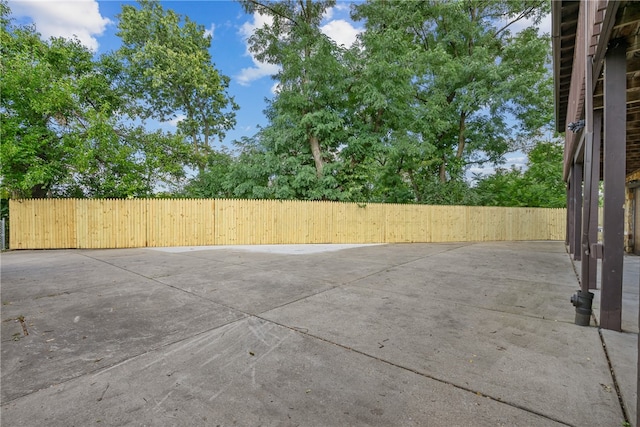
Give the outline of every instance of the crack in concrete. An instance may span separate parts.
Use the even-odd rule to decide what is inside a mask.
[[[608,352],[604,337],[597,318],[595,311],[593,311],[591,316],[597,328],[599,337],[607,363],[614,387],[624,419],[625,425],[630,425],[630,418],[624,402],[621,390],[619,386],[613,366]],[[578,283],[578,288],[581,288],[581,276],[578,272],[573,258],[569,252],[569,247],[565,245],[565,249],[570,261]]]
[[[306,295],[302,297],[265,311],[259,314],[253,314],[208,298],[190,291],[168,284],[134,271],[129,270],[101,259],[92,257],[85,253],[80,254],[94,260],[98,261],[139,276],[160,284],[194,296],[198,298],[222,306],[245,316],[189,336],[148,350],[123,360],[107,367],[98,368],[60,382],[59,385],[89,375],[103,373],[150,353],[155,352],[161,349],[196,337],[226,326],[252,318],[258,319],[292,331],[301,335],[336,346],[388,365],[456,388],[527,412],[566,426],[573,427],[573,425],[537,411],[512,402],[506,401],[498,397],[488,395],[465,386],[411,368],[326,339],[294,327],[279,323],[261,316],[262,314],[347,285],[356,281],[370,277],[392,268],[415,262],[440,254],[476,244],[471,243],[461,245],[405,262],[397,264],[331,287],[315,293]],[[1,403],[3,406],[11,402],[50,387],[46,387]],[[629,419],[623,406],[623,412],[625,420]],[[620,399],[619,390],[614,378],[616,390]],[[611,366],[607,354],[607,360]],[[107,392],[108,386],[103,393]]]
[[[541,417],[568,427],[577,427],[573,425],[558,419],[530,408],[525,407],[516,403],[504,400],[498,397],[492,396],[470,388],[432,375],[409,367],[398,364],[345,345],[340,344],[312,334],[299,328],[288,326],[260,316],[253,316],[262,320],[290,330],[313,339],[321,341],[364,356],[382,363],[407,371],[425,378],[439,382],[473,394],[477,396],[484,397],[496,402],[510,406],[515,408]]]
[[[29,334],[29,333],[26,326],[25,317],[23,316],[18,316],[17,320],[20,322],[23,332],[23,336],[28,336]]]
[[[623,414],[625,425],[630,425],[630,418],[628,414],[616,376],[607,348],[602,331],[602,330],[598,325],[597,320],[594,313],[593,315],[594,320],[598,328],[598,332],[601,343],[612,379],[614,386],[615,391]]]
[[[10,403],[22,398],[26,397],[43,390],[49,389],[51,386],[64,384],[90,375],[98,375],[109,371],[120,366],[151,353],[158,351],[166,347],[186,341],[227,326],[247,319],[249,317],[241,317],[241,318],[233,320],[206,330],[198,332],[189,336],[167,343],[158,346],[128,357],[112,364],[93,369],[75,376],[61,380],[53,384],[49,384],[43,387],[21,395],[12,398],[1,403],[1,406],[5,406]],[[247,315],[251,317],[255,316]]]

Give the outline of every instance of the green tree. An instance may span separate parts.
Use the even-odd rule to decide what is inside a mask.
[[[67,124],[66,117],[71,116],[75,103],[72,94],[73,76],[59,70],[52,62],[67,58],[76,66],[81,67],[86,59],[79,44],[54,39],[51,46],[41,42],[37,33],[31,28],[11,30],[6,20],[2,28],[1,40],[2,58],[0,78],[0,108],[1,120],[0,133],[2,165],[2,185],[12,197],[45,197],[53,185],[61,182],[68,175],[70,159],[73,155],[71,142],[61,128]]]
[[[454,2],[428,1],[412,3],[411,8],[401,1],[369,1],[355,6],[354,18],[365,20],[366,30],[362,37],[365,69],[370,68],[367,80],[369,99],[376,99],[376,117],[384,118],[384,135],[391,135],[390,147],[411,145],[411,150],[402,149],[392,155],[390,164],[409,185],[418,201],[427,200],[430,196],[424,192],[435,174],[442,183],[451,180],[461,180],[467,167],[473,163],[500,162],[506,152],[518,148],[538,134],[541,128],[551,120],[551,80],[546,67],[549,57],[548,36],[538,34],[535,25],[516,33],[510,32],[513,25],[528,18],[537,24],[548,11],[549,3],[538,1],[460,1]],[[384,87],[383,79],[392,78],[394,84]]]
[[[323,14],[336,1],[287,0],[274,2],[249,0],[241,2],[247,12],[252,13],[256,12],[271,17],[273,22],[257,30],[249,40],[250,49],[259,61],[280,65],[280,71],[275,77],[278,83],[278,92],[265,111],[270,124],[259,133],[260,145],[276,160],[271,183],[277,198],[341,199],[340,181],[335,177],[339,170],[339,152],[346,140],[345,126],[347,71],[344,61],[345,49],[338,46],[319,30]]]
[[[479,204],[493,206],[511,206],[561,208],[566,206],[566,189],[563,179],[563,144],[555,141],[539,142],[528,154],[527,168],[524,172],[518,168],[504,169],[498,169],[495,174],[479,178],[475,189],[479,199]]]
[[[130,118],[135,108],[119,89],[112,77],[119,65],[109,60],[95,61],[91,52],[77,41],[58,38],[43,41],[33,26],[13,26],[8,18],[10,9],[1,2],[2,12],[0,80],[0,144],[2,189],[12,197],[42,197],[62,195],[73,196],[110,197],[145,196],[151,194],[159,182],[179,180],[184,174],[183,164],[190,157],[181,139],[161,132],[147,132],[139,125],[133,125]]]
[[[235,111],[238,107],[228,92],[229,78],[219,73],[213,64],[209,49],[211,45],[211,35],[206,35],[204,27],[170,10],[165,11],[158,0],[141,0],[138,7],[124,5],[119,16],[118,33],[122,40],[122,45],[114,56],[124,64],[123,83],[131,96],[142,100],[140,112],[143,118],[152,118],[163,122],[178,118],[178,131],[192,144],[194,164],[202,174],[215,139],[222,140],[228,130],[235,126]]]
[[[286,189],[274,185],[274,178],[273,171],[281,167],[276,156],[264,149],[259,143],[259,137],[243,137],[241,141],[235,141],[236,151],[222,150],[211,154],[205,171],[193,179],[185,186],[184,193],[187,197],[221,198],[268,199],[277,198],[290,198],[283,194]]]
[[[231,153],[225,150],[213,151],[209,156],[205,170],[192,179],[185,187],[183,192],[186,197],[205,198],[229,198],[233,197],[232,188],[232,180],[230,180],[230,174],[233,168],[236,164],[236,160]]]
[[[280,65],[281,71],[275,76],[280,90],[266,109],[269,124],[258,136],[265,157],[276,159],[269,182],[276,197],[344,200],[437,203],[476,203],[475,193],[463,179],[470,164],[502,163],[504,154],[527,145],[551,119],[551,83],[546,67],[549,57],[548,37],[539,34],[535,24],[548,12],[549,4],[539,1],[428,1],[412,3],[397,1],[369,1],[353,6],[353,19],[364,21],[365,31],[352,48],[338,47],[320,31],[321,16],[334,2],[243,0],[244,10],[269,15],[273,22],[257,31],[250,40],[251,49],[259,60]],[[516,33],[510,28],[526,19],[533,21],[534,25]]]

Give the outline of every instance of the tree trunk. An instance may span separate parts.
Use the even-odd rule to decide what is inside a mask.
[[[415,201],[418,203],[422,203],[422,196],[420,190],[416,181],[412,170],[408,170],[407,172],[410,180],[411,186],[414,192]]]
[[[200,148],[197,140],[197,136],[194,131],[192,135],[194,151],[195,155],[195,159],[198,169],[200,177],[204,174],[205,166],[205,164],[202,159],[201,156]]]
[[[41,184],[37,184],[31,188],[31,197],[34,198],[49,198],[50,196],[48,186]]]
[[[456,156],[457,159],[461,159],[463,155],[465,146],[465,126],[466,114],[463,110],[460,115],[459,128],[458,142],[458,146]]]
[[[323,164],[320,145],[319,141],[317,137],[318,136],[310,135],[309,140],[311,151],[314,159],[317,177],[321,177],[323,173]]]
[[[378,133],[381,127],[382,123],[382,116],[384,111],[381,107],[376,113],[376,115],[374,125],[374,133]]]
[[[446,154],[443,154],[442,161],[439,172],[439,179],[441,183],[446,183],[446,164],[447,166],[446,158]]]

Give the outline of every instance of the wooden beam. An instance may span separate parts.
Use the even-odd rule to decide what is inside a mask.
[[[625,105],[631,106],[635,106],[640,104],[640,91],[634,90],[626,94],[624,100],[626,97]],[[594,109],[602,109],[604,106],[604,95],[598,95],[594,97]],[[622,78],[622,82],[626,82],[624,78]]]
[[[593,92],[588,90],[585,94],[585,127],[584,150],[584,187],[581,248],[583,257],[581,264],[581,291],[586,292],[597,287],[597,259],[591,256],[591,244],[597,244],[598,210],[598,192],[600,173],[600,148],[601,112],[594,113],[593,106]],[[593,79],[592,72],[592,56],[587,56],[586,88],[592,88]]]
[[[594,57],[592,74],[594,78],[593,86],[592,90],[595,89],[595,80],[599,77],[603,67],[603,61],[615,22],[616,15],[620,4],[620,1],[608,1],[606,8],[603,22],[597,45],[595,50]]]
[[[560,108],[557,107],[560,105],[561,96],[560,81],[561,83],[560,72],[561,68],[560,63],[562,57],[561,50],[561,39],[562,5],[562,1],[551,3],[552,11],[552,41],[553,63],[554,87],[554,101],[556,106],[555,113],[556,131],[560,132],[564,132],[565,123],[560,119]]]

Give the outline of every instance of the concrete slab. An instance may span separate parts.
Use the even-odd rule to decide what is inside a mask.
[[[303,276],[277,270],[256,269],[245,265],[229,265],[221,268],[215,267],[211,270],[205,269],[204,276],[202,268],[196,273],[191,272],[164,276],[156,279],[160,282],[165,283],[223,305],[246,313],[257,314],[323,291],[335,286],[331,282],[307,276]]]
[[[638,333],[638,312],[640,293],[640,256],[626,255],[624,260],[623,283],[623,303],[622,312],[623,330]]]
[[[263,314],[264,318],[320,338],[390,362],[446,383],[471,390],[571,425],[589,425],[594,419],[609,420],[623,420],[613,385],[597,333],[568,323],[549,321],[430,299],[427,292],[422,299],[393,293],[348,287],[332,290]],[[574,399],[591,408],[587,413],[580,405],[573,406]]]
[[[77,254],[69,253],[60,260],[66,267],[61,269],[49,268],[46,280],[42,279],[41,268],[34,268],[34,275],[16,275],[10,265],[3,264],[2,273],[2,382],[2,401],[11,400],[38,390],[94,371],[184,338],[244,317],[243,313],[216,304],[135,274],[111,267],[107,270],[104,263]],[[19,257],[39,257],[40,253],[25,254],[13,253],[3,255],[4,259]],[[79,272],[73,271],[70,267],[75,262],[84,268]],[[45,265],[55,258],[48,257],[41,263]],[[33,259],[26,259],[27,264],[34,266]]]
[[[5,425],[338,425],[463,425],[621,425],[624,419],[597,329],[574,326],[569,297],[579,285],[561,242],[506,242],[502,243],[407,244],[354,247],[307,253],[302,247],[256,252],[230,247],[164,251],[149,249],[9,252],[1,255],[2,345],[0,396]]]
[[[459,304],[547,319],[569,322],[574,322],[574,311],[567,310],[568,296],[575,291],[573,285],[524,280],[520,280],[476,274],[465,270],[464,278],[459,273],[447,272],[407,274],[407,269],[402,267],[394,267],[381,273],[351,283],[352,286],[376,289],[398,293],[414,298],[423,298],[427,295],[430,300],[454,301]]]
[[[204,265],[201,259],[194,258],[156,251],[149,249],[139,249],[136,253],[131,253],[125,257],[117,257],[111,256],[107,253],[99,254],[101,253],[91,251],[82,253],[87,257],[100,261],[126,271],[132,272],[147,278],[155,278],[178,274],[184,272],[196,271]],[[220,268],[224,265],[220,262],[216,263]]]
[[[503,246],[492,243],[478,243],[440,254],[422,267],[415,266],[426,272],[437,271],[445,271],[454,273],[465,272],[492,277],[503,277],[508,279],[525,280],[553,283],[576,283],[576,277],[573,271],[570,260],[556,248],[548,253],[543,250],[545,244],[553,248],[555,242],[534,242],[533,250],[529,250],[526,242],[512,242],[508,245]]]
[[[35,420],[50,427],[76,425],[195,425],[388,425],[422,426],[457,425],[554,426],[559,424],[536,415],[413,373],[377,360],[258,319],[253,318],[239,321],[78,379],[53,386],[3,406],[3,421],[9,425],[35,425]]]
[[[469,243],[440,243],[436,244],[400,244],[382,245],[384,256],[380,256],[381,244],[363,245],[285,245],[293,255],[313,255],[311,256],[288,256],[274,252],[266,245],[257,245],[254,252],[250,252],[240,249],[236,246],[219,246],[212,250],[181,252],[182,255],[210,260],[214,260],[238,264],[254,263],[271,266],[278,264],[278,268],[291,270],[295,272],[302,272],[298,266],[311,266],[314,262],[321,264],[327,262],[332,262],[338,259],[351,259],[351,266],[356,266],[359,262],[383,264],[387,266],[399,264],[422,258],[429,255],[450,250],[467,245]],[[339,249],[339,253],[330,253],[334,250],[317,250],[316,246],[329,246],[335,249]]]
[[[608,356],[620,390],[622,400],[629,418],[631,426],[636,426],[637,403],[637,365],[638,313],[640,293],[640,257],[628,254],[624,259],[622,309],[622,326],[623,332],[618,332],[602,330],[602,337],[607,349]],[[600,318],[600,290],[594,290],[594,316],[596,320]],[[598,277],[598,286],[600,286],[600,277]],[[581,265],[576,262],[577,268]],[[600,262],[598,268],[600,273]]]
[[[521,251],[524,249],[527,253],[538,252],[564,254],[566,253],[566,248],[562,245],[558,245],[557,242],[542,240],[538,241],[519,241],[483,242],[478,244],[483,246],[481,247],[486,247],[501,250]]]
[[[310,245],[296,244],[282,245],[256,245],[202,246],[151,248],[151,249],[164,252],[177,253],[216,250],[224,250],[243,251],[265,253],[271,253],[291,255],[303,255],[317,253],[339,251],[346,249],[381,245],[379,244],[316,244]]]
[[[18,300],[30,298],[40,298],[95,286],[98,287],[115,283],[121,283],[130,280],[131,274],[125,271],[115,271],[110,267],[78,254],[73,251],[27,251],[20,252],[20,256],[14,256],[14,253],[6,253],[1,256],[2,270],[3,304],[7,305]],[[58,276],[60,280],[51,279]],[[90,283],[86,280],[90,277]],[[22,260],[18,264],[17,260]]]
[[[618,332],[606,330],[602,330],[603,339],[606,344],[612,368],[616,375],[616,379],[619,387],[622,400],[632,426],[635,426],[636,414],[637,364],[637,333],[623,332]]]

